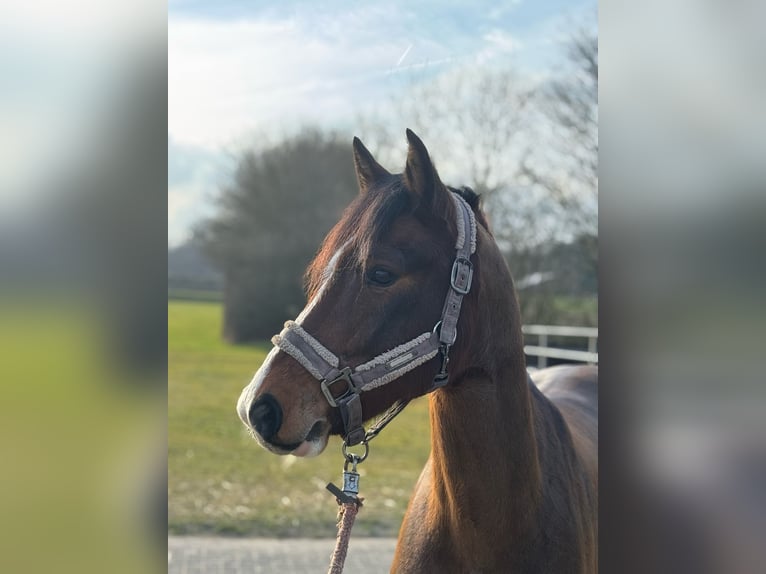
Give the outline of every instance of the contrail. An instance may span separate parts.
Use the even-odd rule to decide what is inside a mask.
[[[410,43],[401,56],[397,62],[395,67],[399,67],[407,56],[413,45],[414,44]]]

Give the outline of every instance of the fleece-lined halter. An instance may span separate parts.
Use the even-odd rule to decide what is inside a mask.
[[[456,340],[458,320],[463,297],[470,291],[473,274],[473,266],[470,260],[476,249],[476,221],[471,208],[463,198],[454,193],[449,193],[455,202],[458,235],[455,247],[457,253],[452,268],[450,284],[441,317],[432,330],[375,357],[367,362],[353,368],[340,365],[338,357],[307,332],[297,322],[288,321],[281,333],[272,338],[272,343],[297,361],[313,376],[319,380],[322,391],[331,406],[339,408],[344,426],[345,444],[349,446],[365,441],[360,394],[387,384],[441,354],[441,365],[428,392],[443,386],[448,382],[447,366],[449,350]],[[343,381],[347,387],[337,397],[332,394],[332,386]]]

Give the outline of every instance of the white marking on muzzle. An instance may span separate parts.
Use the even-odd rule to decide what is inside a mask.
[[[248,426],[250,426],[248,414],[256,393],[271,369],[272,363],[279,351],[278,347],[274,347],[268,354],[260,367],[253,377],[251,381],[243,390],[239,398],[237,405],[237,411],[242,421]]]

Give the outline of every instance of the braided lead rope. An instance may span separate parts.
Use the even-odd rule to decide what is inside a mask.
[[[359,507],[358,502],[345,502],[340,504],[338,516],[338,533],[334,550],[332,556],[328,574],[340,574],[342,573],[349,545],[351,532]]]

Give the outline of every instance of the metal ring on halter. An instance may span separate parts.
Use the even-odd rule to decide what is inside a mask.
[[[439,334],[442,323],[442,322],[440,319],[435,325],[432,331],[433,334]]]
[[[352,461],[354,457],[357,459],[356,462],[359,463],[363,462],[368,456],[369,452],[369,445],[365,442],[360,443],[364,446],[364,454],[361,456],[351,453],[347,453],[347,446],[345,442],[343,442],[342,447],[342,451],[344,458],[348,461]]]

